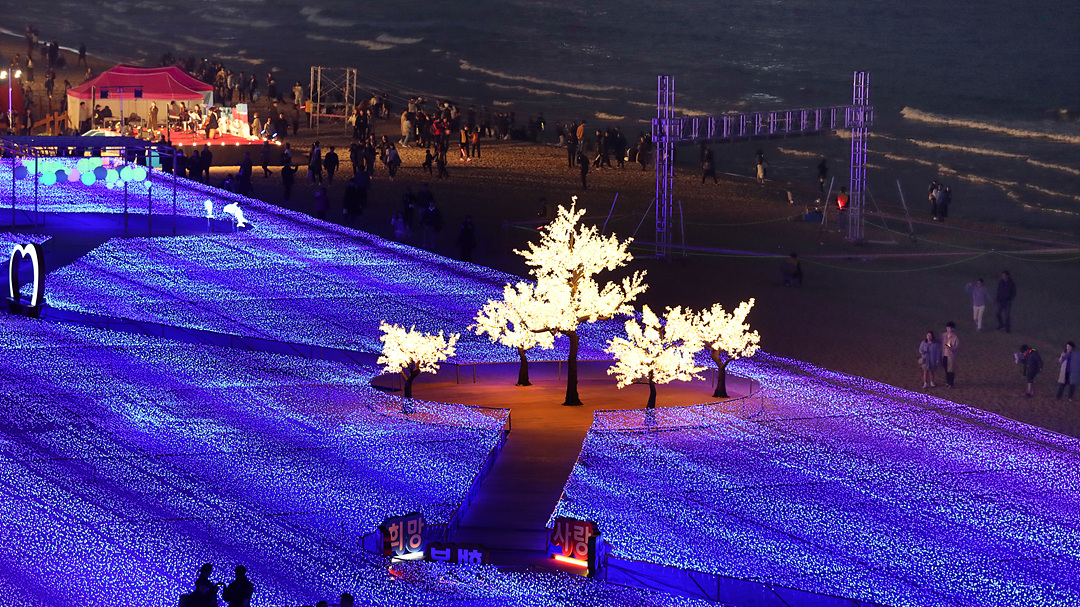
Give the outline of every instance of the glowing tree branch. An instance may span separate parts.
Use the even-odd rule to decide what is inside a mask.
[[[702,343],[693,323],[693,318],[679,308],[669,309],[662,323],[647,305],[643,307],[641,324],[634,318],[625,322],[627,337],[614,337],[605,351],[615,356],[616,364],[608,369],[608,374],[616,376],[619,388],[635,383],[647,383],[650,391],[647,409],[656,408],[656,385],[676,380],[686,381],[700,377],[699,373],[706,368],[696,364],[694,360],[695,354],[702,349]]]
[[[412,398],[412,383],[421,372],[436,373],[439,367],[438,363],[446,360],[454,354],[454,346],[461,335],[452,333],[447,340],[441,330],[438,335],[422,333],[416,330],[414,326],[407,331],[398,325],[392,325],[382,321],[379,327],[384,334],[379,337],[383,344],[383,352],[377,361],[386,373],[400,372],[405,379],[404,396],[408,399]]]
[[[581,323],[608,320],[618,315],[633,313],[629,303],[646,289],[643,271],[639,271],[619,283],[606,283],[602,288],[594,278],[600,271],[618,269],[633,259],[627,249],[631,240],[621,241],[614,235],[606,237],[599,234],[595,226],[585,226],[578,224],[586,210],[576,208],[576,198],[569,209],[560,206],[556,220],[545,227],[539,244],[531,242],[527,251],[515,251],[524,257],[537,281],[536,292],[546,303],[541,320],[544,328],[567,336],[570,341],[565,406],[582,405],[577,390],[577,359],[579,344],[577,329]]]
[[[757,331],[751,331],[746,319],[756,300],[752,298],[748,301],[742,302],[733,313],[726,312],[720,304],[716,304],[710,309],[705,310],[694,317],[694,324],[712,359],[717,366],[719,374],[716,389],[713,396],[717,398],[728,397],[726,386],[726,367],[732,360],[751,357],[758,351],[760,337]]]
[[[533,284],[521,281],[515,286],[505,285],[502,300],[489,300],[475,317],[475,323],[471,328],[479,335],[487,334],[490,340],[518,350],[520,362],[517,386],[530,386],[526,352],[537,346],[547,349],[553,348],[556,333],[544,326],[544,308],[548,305],[546,301],[539,297]]]

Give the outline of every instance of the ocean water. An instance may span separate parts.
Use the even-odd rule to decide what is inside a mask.
[[[632,134],[645,129],[655,110],[657,74],[674,75],[678,113],[709,115],[740,111],[829,106],[850,103],[852,71],[869,71],[876,120],[869,146],[868,186],[875,203],[898,200],[897,179],[910,203],[922,214],[926,185],[935,178],[953,186],[956,214],[1080,233],[1080,4],[1073,0],[1048,0],[1028,5],[998,0],[911,0],[902,3],[873,0],[698,0],[584,3],[547,0],[435,0],[419,3],[342,0],[194,0],[189,2],[74,0],[1,1],[11,16],[5,28],[18,35],[24,23],[36,23],[43,37],[73,48],[85,40],[91,53],[120,61],[154,64],[164,52],[221,59],[236,71],[275,72],[279,86],[309,82],[310,66],[357,68],[362,89],[389,92],[399,108],[411,94],[513,110],[522,118],[543,111],[549,122],[588,119],[591,125],[618,125]],[[764,148],[776,177],[813,185],[818,158],[828,156],[837,179],[846,179],[847,143],[839,138],[814,138],[718,147],[717,155],[722,171],[750,173],[754,149]]]

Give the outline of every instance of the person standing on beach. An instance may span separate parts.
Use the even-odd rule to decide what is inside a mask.
[[[472,158],[476,159],[480,159],[481,155],[480,140],[480,134],[477,129],[473,128],[470,133],[470,137],[471,143],[470,150]]]
[[[955,370],[956,354],[960,347],[960,341],[955,329],[955,322],[949,321],[941,338],[942,364],[945,370],[947,388],[954,388]]]
[[[935,387],[935,375],[942,362],[942,355],[941,346],[936,336],[933,331],[927,331],[923,341],[920,344],[918,349],[919,355],[918,361],[923,373],[923,383],[922,388]]]
[[[312,183],[322,184],[322,172],[323,168],[321,147],[319,141],[315,141],[312,146],[309,155],[309,177]]]
[[[290,201],[291,195],[295,180],[295,175],[299,168],[293,166],[290,160],[287,160],[281,170],[281,176],[283,188],[283,199],[286,203]]]
[[[577,140],[576,136],[577,128],[576,124],[572,123],[567,129],[566,141],[565,143],[567,152],[568,166],[569,168],[573,168],[577,159]]]
[[[1070,341],[1065,344],[1064,350],[1060,353],[1059,358],[1060,368],[1058,380],[1058,388],[1056,399],[1060,400],[1063,396],[1066,386],[1068,386],[1068,397],[1069,401],[1073,401],[1075,394],[1077,385],[1080,384],[1080,354],[1076,350],[1075,342]]]
[[[577,162],[580,168],[580,178],[583,190],[587,190],[587,175],[589,171],[590,162],[584,151],[580,151],[577,158]]]
[[[447,159],[446,144],[440,144],[435,161],[437,169],[437,174],[436,178],[440,180],[445,178],[446,179],[450,178],[447,168]]]
[[[260,152],[261,167],[264,173],[264,178],[268,178],[273,174],[268,167],[270,162],[271,150],[269,140],[264,140],[264,142]]]
[[[965,287],[966,291],[972,296],[973,318],[977,331],[981,332],[985,307],[990,300],[989,292],[982,278],[973,282],[969,282]]]
[[[1034,380],[1043,367],[1043,362],[1038,351],[1023,343],[1014,357],[1015,363],[1022,366],[1022,373],[1026,381],[1026,386],[1025,397],[1029,398],[1034,396],[1034,391],[1033,384]]]
[[[827,178],[828,172],[827,159],[822,158],[817,168],[818,173],[819,185],[819,189],[821,193],[825,193],[825,183]]]
[[[78,48],[78,58],[76,66],[83,66],[88,68],[87,51],[85,43],[81,42]]]
[[[1010,273],[1006,270],[1001,273],[999,280],[997,284],[995,301],[996,305],[997,330],[1003,330],[1007,333],[1011,333],[1011,307],[1017,293],[1016,285],[1012,279]]]
[[[443,222],[441,211],[436,207],[433,198],[422,212],[420,221],[423,235],[422,242],[422,247],[429,250],[434,250],[436,243],[436,236],[441,230]]]
[[[340,163],[339,157],[335,150],[335,146],[330,146],[329,150],[325,156],[323,162],[324,167],[326,171],[329,183],[333,183],[334,174],[336,173]]]
[[[461,261],[468,262],[472,262],[472,252],[476,245],[475,228],[471,215],[467,215],[461,225],[457,241]]]
[[[707,178],[710,177],[714,178],[714,183],[718,183],[715,166],[714,153],[712,149],[702,144],[702,178],[701,183],[704,184]]]

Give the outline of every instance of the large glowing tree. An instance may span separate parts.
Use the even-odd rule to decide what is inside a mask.
[[[520,282],[515,286],[505,285],[502,300],[489,300],[475,317],[475,323],[471,328],[479,335],[487,334],[490,340],[517,349],[520,362],[517,386],[530,386],[527,351],[538,346],[544,349],[552,349],[556,333],[544,326],[544,308],[549,304],[537,295],[535,284]]]
[[[608,320],[620,314],[632,314],[630,302],[646,289],[643,271],[639,271],[617,283],[598,284],[595,277],[600,271],[618,269],[633,259],[627,249],[631,240],[621,241],[614,235],[607,237],[600,234],[595,226],[585,226],[578,223],[586,210],[576,208],[576,197],[569,209],[560,206],[555,220],[544,228],[540,243],[530,243],[528,251],[515,251],[524,257],[537,281],[536,294],[544,303],[540,320],[544,329],[567,336],[570,342],[569,347],[566,397],[563,406],[581,406],[577,388],[577,358],[579,347],[578,327],[581,323]]]
[[[694,317],[694,325],[718,369],[717,386],[713,396],[717,398],[728,397],[726,386],[726,366],[735,359],[752,357],[759,349],[760,336],[757,331],[751,331],[746,319],[756,300],[752,298],[746,302],[742,302],[734,312],[730,313],[724,310],[720,304],[715,304],[709,309],[704,310]]]
[[[615,356],[616,364],[607,370],[609,375],[615,375],[620,388],[636,383],[648,385],[650,391],[646,409],[656,408],[656,386],[676,380],[686,381],[696,378],[705,367],[695,364],[694,356],[703,346],[691,316],[680,308],[668,309],[663,321],[646,305],[643,309],[641,324],[635,318],[625,322],[626,337],[616,336],[609,341],[609,346],[605,351]]]
[[[455,345],[461,335],[455,333],[446,338],[441,330],[437,335],[418,332],[414,325],[409,331],[396,324],[392,325],[382,321],[379,327],[384,334],[379,337],[383,344],[383,352],[377,361],[386,373],[400,372],[405,379],[404,396],[408,399],[412,399],[412,386],[415,379],[421,372],[436,373],[439,367],[438,363],[446,360],[454,355]]]

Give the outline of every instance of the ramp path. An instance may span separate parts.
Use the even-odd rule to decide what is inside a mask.
[[[616,409],[643,409],[648,397],[648,387],[635,385],[618,390],[614,379],[604,374],[611,362],[584,362],[580,370],[578,389],[584,407],[562,407],[566,388],[565,363],[533,363],[530,367],[531,387],[515,386],[518,367],[516,363],[483,365],[474,384],[471,378],[462,377],[460,383],[446,382],[418,383],[414,388],[414,397],[427,400],[511,409],[511,430],[502,451],[467,511],[452,541],[481,544],[491,550],[493,562],[498,565],[573,570],[573,566],[561,565],[548,558],[546,552],[547,524],[577,459],[583,442],[592,424],[594,411]],[[713,398],[715,370],[704,374],[705,379],[691,382],[676,382],[658,387],[657,407],[683,406],[724,400]],[[727,391],[734,398],[751,392],[750,380],[728,374]]]

